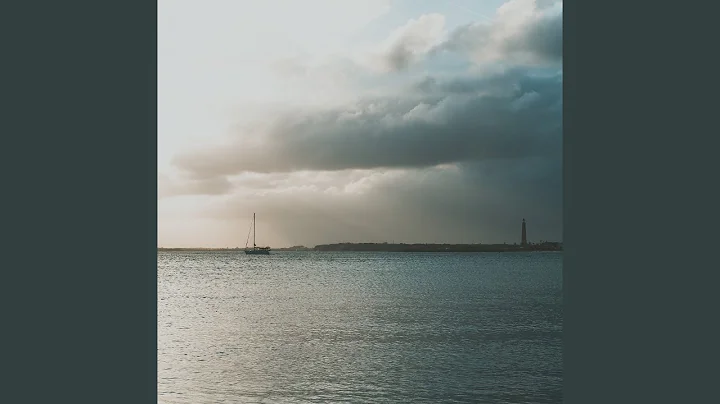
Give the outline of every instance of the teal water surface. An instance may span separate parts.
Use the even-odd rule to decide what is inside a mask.
[[[269,256],[249,256],[240,251],[220,252],[158,252],[158,403],[445,403],[562,403],[562,253],[366,253],[276,252]]]

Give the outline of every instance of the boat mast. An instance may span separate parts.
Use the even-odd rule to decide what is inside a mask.
[[[255,217],[255,212],[253,215],[253,246],[256,247],[256,234],[255,230],[256,226]]]

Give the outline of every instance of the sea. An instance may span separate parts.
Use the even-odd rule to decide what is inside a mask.
[[[563,398],[562,335],[562,253],[472,253],[274,252],[269,256],[249,256],[240,251],[158,252],[158,403],[561,403]]]

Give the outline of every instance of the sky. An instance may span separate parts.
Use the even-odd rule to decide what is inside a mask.
[[[257,216],[257,244],[281,247],[342,242],[471,243],[519,243],[522,219],[526,219],[529,242],[562,240],[562,1],[548,0],[210,0],[158,0],[158,247],[244,247],[254,212]]]

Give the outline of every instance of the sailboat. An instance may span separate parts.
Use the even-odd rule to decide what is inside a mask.
[[[253,247],[251,248],[248,247],[249,237],[248,233],[248,238],[246,242],[245,249],[245,254],[258,255],[270,255],[270,247],[258,247],[256,244],[256,235],[255,226],[256,228],[255,212],[253,215],[253,220],[251,225],[251,229],[253,236]]]

